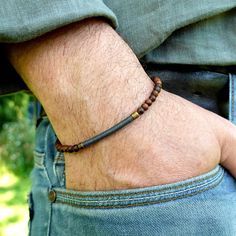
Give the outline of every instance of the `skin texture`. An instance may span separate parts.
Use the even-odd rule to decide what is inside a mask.
[[[34,40],[19,44],[13,44],[6,46],[6,52],[12,64],[35,95],[43,105],[46,112],[61,143],[66,144],[74,144],[93,136],[117,123],[139,107],[152,91],[153,85],[134,54],[127,45],[107,23],[99,19],[90,19],[64,27]],[[183,180],[211,171],[219,162],[225,167],[236,177],[236,128],[230,122],[181,98],[163,90],[156,101],[143,116],[120,131],[98,143],[75,154],[65,154],[66,188],[77,190],[104,190],[134,188],[170,183]]]

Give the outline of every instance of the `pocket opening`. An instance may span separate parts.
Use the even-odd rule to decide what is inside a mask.
[[[209,172],[205,174],[186,180],[178,182],[171,184],[160,185],[142,188],[130,189],[123,190],[97,191],[77,191],[69,190],[61,188],[55,188],[54,190],[56,193],[56,198],[55,203],[62,204],[66,204],[74,207],[85,208],[116,208],[129,207],[154,204],[161,203],[174,200],[189,197],[201,193],[217,186],[222,180],[224,175],[224,170],[221,166],[217,166],[216,168]]]

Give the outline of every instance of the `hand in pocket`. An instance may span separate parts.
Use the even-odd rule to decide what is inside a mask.
[[[162,90],[160,96],[150,109],[144,116],[138,119],[124,129],[77,154],[65,154],[66,160],[66,184],[68,189],[83,190],[106,190],[136,188],[175,182],[183,180],[208,172],[220,163],[228,169],[236,177],[236,127],[226,120],[179,97]]]

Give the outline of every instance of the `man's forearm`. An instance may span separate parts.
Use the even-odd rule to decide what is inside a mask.
[[[58,136],[62,143],[71,144],[76,143],[97,133],[109,127],[128,115],[138,107],[148,95],[152,89],[152,84],[149,78],[145,74],[138,61],[132,52],[109,25],[99,20],[94,19],[85,21],[57,31],[32,42],[12,48],[11,60],[30,88],[42,103],[55,129]],[[15,53],[17,49],[20,53]]]
[[[10,60],[29,87],[42,103],[60,141],[64,144],[74,144],[84,140],[110,127],[134,111],[149,95],[153,88],[153,84],[144,71],[132,51],[109,25],[101,20],[93,19],[74,24],[58,30],[33,41],[15,45],[10,45],[7,50]],[[68,188],[83,190],[101,190],[140,187],[174,182],[188,178],[207,172],[217,165],[221,159],[236,177],[235,144],[235,128],[225,120],[188,102],[181,98],[162,91],[157,101],[153,104],[145,115],[115,134],[78,153],[65,155],[66,165],[66,183]]]
[[[93,19],[71,25],[32,41],[17,45],[10,45],[8,52],[9,58],[26,83],[42,104],[62,144],[74,144],[93,136],[115,124],[137,109],[149,95],[153,88],[153,84],[144,71],[132,51],[109,25],[100,20]],[[136,142],[136,138],[142,140],[143,132],[149,132],[141,127],[135,127],[136,135],[133,129],[133,123],[123,130],[91,147],[76,154],[66,155],[66,170],[72,174],[67,177],[67,183],[70,188],[70,177],[75,176],[79,169],[73,168],[80,165],[84,172],[90,172],[85,168],[98,160],[110,162],[107,158],[116,158],[122,153],[130,158],[140,144]],[[124,168],[124,164],[118,166],[113,163],[116,169]],[[115,169],[109,163],[111,171]],[[88,185],[84,188],[95,188]]]

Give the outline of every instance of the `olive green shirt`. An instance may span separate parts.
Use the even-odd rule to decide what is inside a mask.
[[[106,18],[133,50],[139,59],[144,56],[146,61],[161,64],[179,64],[223,66],[228,65],[236,65],[236,0],[103,0],[5,0],[1,0],[0,11],[0,42],[2,43],[26,41],[37,37],[59,27],[91,17],[102,17]],[[0,81],[6,81],[1,83],[3,88],[6,83],[14,87],[14,83],[11,79],[18,76],[7,63],[2,52],[0,58]],[[7,89],[0,88],[0,92],[5,93]]]

